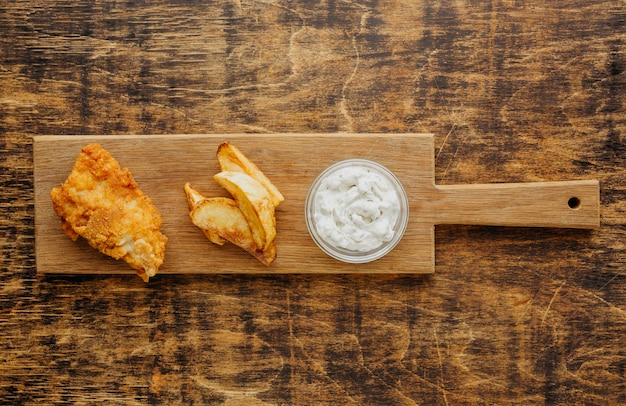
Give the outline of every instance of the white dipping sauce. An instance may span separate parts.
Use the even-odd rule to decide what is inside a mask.
[[[394,237],[394,228],[400,212],[400,201],[393,184],[382,175],[366,167],[355,166],[342,168],[330,174],[321,181],[314,203],[313,214],[317,230],[321,238],[331,245],[353,251],[366,252],[377,248]]]

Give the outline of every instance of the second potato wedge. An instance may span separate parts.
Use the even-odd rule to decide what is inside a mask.
[[[274,242],[276,235],[276,229],[275,208],[269,191],[259,182],[250,176],[242,172],[228,171],[223,171],[214,175],[215,181],[223,187],[232,195],[244,216],[249,224],[254,242],[265,251],[269,249]]]

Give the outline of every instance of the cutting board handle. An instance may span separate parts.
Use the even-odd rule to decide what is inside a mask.
[[[590,229],[599,228],[599,209],[600,203],[599,182],[595,180],[489,184],[451,185],[437,185],[436,188],[441,195],[436,200],[440,206],[436,212],[435,224],[451,224],[540,227],[575,228]]]

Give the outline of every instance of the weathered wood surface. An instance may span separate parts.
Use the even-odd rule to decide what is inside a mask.
[[[133,404],[620,404],[626,403],[626,294],[624,226],[626,188],[624,4],[616,1],[520,2],[425,1],[389,2],[306,1],[120,2],[55,1],[0,2],[0,238],[2,257],[0,280],[0,400],[10,404],[128,403]],[[34,248],[32,136],[36,134],[140,134],[300,132],[342,132],[431,132],[436,134],[436,181],[441,184],[597,179],[601,180],[601,229],[592,231],[456,226],[437,226],[436,273],[430,276],[243,276],[165,276],[147,285],[134,276],[37,277],[35,273]]]

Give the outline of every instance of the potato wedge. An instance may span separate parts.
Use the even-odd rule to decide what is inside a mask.
[[[250,226],[255,243],[265,251],[270,248],[276,237],[276,230],[275,207],[272,201],[271,196],[267,189],[260,183],[250,176],[242,172],[224,171],[213,176],[216,182],[226,189],[233,197]]]
[[[219,147],[217,155],[222,172],[215,175],[214,179],[231,194],[232,199],[222,197],[206,198],[187,182],[184,187],[187,198],[192,223],[202,230],[209,240],[216,244],[221,245],[228,241],[242,248],[268,267],[276,258],[276,227],[275,208],[284,200],[283,196],[262,172],[238,149],[224,141]]]
[[[237,204],[233,199],[222,197],[216,197],[204,200],[190,212],[190,216],[192,223],[203,230],[209,231],[249,252],[253,253],[261,249],[254,243],[251,230],[247,221]]]
[[[249,224],[234,199],[224,197],[206,198],[194,189],[187,183],[185,187],[190,207],[190,217],[193,224],[200,228],[210,241],[218,245],[222,245],[227,241],[243,249],[268,267],[276,259],[276,247],[274,242],[265,251],[255,244]]]
[[[271,197],[272,204],[276,207],[285,199],[278,189],[253,162],[251,162],[237,147],[225,141],[220,144],[217,153],[217,158],[222,171],[229,172],[242,172],[250,176],[256,180],[267,189]]]
[[[187,182],[184,186],[190,212],[199,206],[203,201],[207,199],[195,189]],[[223,245],[228,241],[220,236],[220,235],[213,227],[209,228],[204,228],[200,227],[203,232],[208,239],[212,242],[218,245]]]
[[[193,188],[188,181],[184,186],[184,190],[187,198],[189,209],[190,211],[194,209],[201,202],[207,198],[204,196],[194,188]]]
[[[276,258],[277,253],[276,244],[275,240],[270,243],[270,245],[265,250],[259,251],[255,254],[253,253],[257,259],[263,263],[264,265],[269,266]]]

